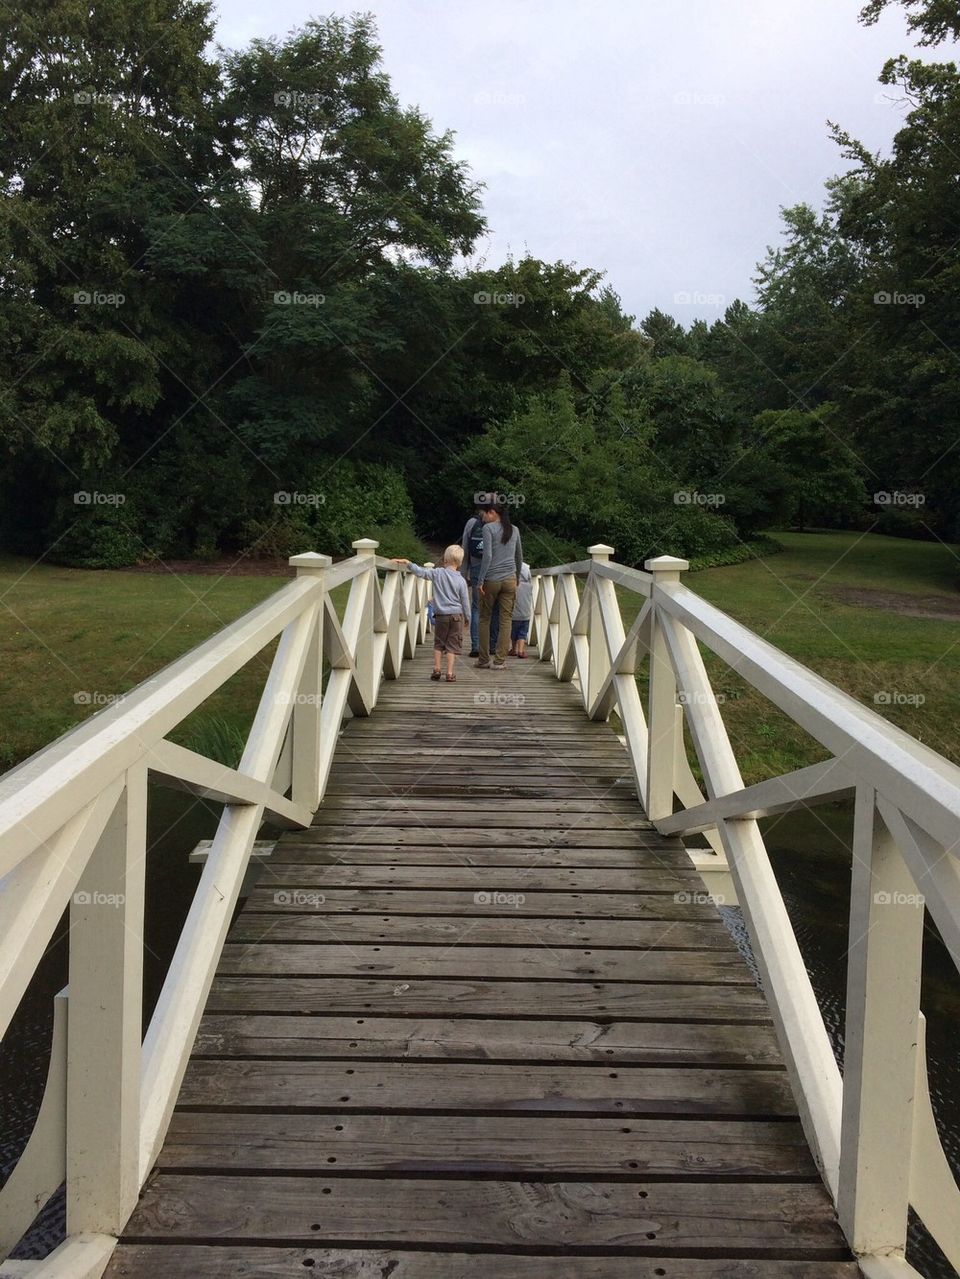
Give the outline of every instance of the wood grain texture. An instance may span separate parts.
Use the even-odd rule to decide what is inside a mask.
[[[107,1272],[108,1279],[270,1279],[308,1273],[343,1279],[854,1279],[856,1273],[805,1141],[765,1001],[679,840],[658,835],[639,806],[627,756],[607,725],[584,719],[577,692],[537,662],[515,663],[493,680],[463,661],[455,686],[432,684],[425,653],[382,689],[375,713],[345,725],[325,799],[312,828],[283,835],[230,930],[165,1146]]]
[[[394,1251],[379,1249],[345,1249],[168,1245],[139,1245],[120,1243],[104,1279],[128,1279],[132,1276],[148,1276],[152,1279],[287,1279],[306,1273],[329,1279],[663,1279],[807,1279],[858,1279],[859,1270],[854,1262],[761,1260],[652,1257],[577,1256],[574,1271],[560,1272],[557,1259],[529,1256],[440,1252]]]

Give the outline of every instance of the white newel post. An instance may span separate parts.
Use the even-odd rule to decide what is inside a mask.
[[[86,1232],[119,1235],[136,1204],[139,1190],[141,1038],[147,770],[143,762],[126,772],[126,785],[81,878],[70,909],[69,998],[67,1052],[66,1163],[66,1223],[68,1234]]]
[[[610,651],[607,644],[601,607],[601,598],[606,595],[608,604],[613,603],[607,610],[609,616],[620,619],[613,582],[592,573],[589,588],[592,592],[588,620],[588,669],[587,688],[583,690],[585,707],[589,713],[610,670]],[[594,564],[608,564],[615,548],[605,544],[596,544],[587,548]],[[617,651],[625,639],[621,622],[618,635],[613,636],[613,648]]]
[[[874,789],[861,785],[857,791],[852,870],[838,1212],[840,1223],[856,1254],[902,1254],[906,1244],[909,1204],[924,913],[923,900],[899,850],[876,810]]]
[[[289,563],[296,571],[297,577],[307,577],[317,580],[317,614],[290,726],[292,741],[292,780],[291,799],[315,811],[320,803],[320,740],[321,728],[325,592],[324,581],[326,571],[332,564],[332,558],[327,555],[310,552],[291,557]]]
[[[428,604],[432,594],[432,584],[429,580],[417,579],[418,591],[419,627],[418,642],[422,643],[426,641],[429,633]],[[435,565],[433,561],[427,561],[424,567],[431,570]]]
[[[651,591],[652,604],[648,720],[648,743],[646,805],[648,817],[654,821],[672,815],[674,803],[674,765],[677,747],[678,720],[675,711],[677,700],[677,684],[665,637],[659,623],[658,606],[658,591],[663,584],[679,582],[681,573],[689,568],[689,561],[671,556],[660,556],[646,561],[645,567],[654,579]]]

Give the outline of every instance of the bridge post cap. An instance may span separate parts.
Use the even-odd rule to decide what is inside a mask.
[[[317,571],[331,567],[333,561],[331,556],[324,554],[312,552],[305,552],[288,558],[289,566],[296,568],[298,572]]]
[[[367,538],[362,538],[356,540],[351,543],[353,549],[359,554],[372,554],[377,550],[380,544],[379,541]]]
[[[614,554],[615,548],[606,544],[599,543],[588,547],[588,553],[594,558],[608,558]]]
[[[689,569],[689,560],[667,555],[645,560],[645,568],[651,573],[664,572],[682,572]]]
[[[425,568],[434,568],[435,566],[434,561],[427,561],[424,565]]]

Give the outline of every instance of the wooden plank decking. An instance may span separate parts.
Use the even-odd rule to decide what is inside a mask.
[[[575,693],[532,659],[494,675],[462,662],[457,684],[431,683],[425,653],[382,689],[375,715],[346,726],[326,800],[311,830],[287,835],[231,930],[166,1145],[107,1274],[157,1279],[314,1274],[349,1279],[847,1279],[857,1275],[803,1138],[765,1004],[678,841],[659,837],[638,807],[625,752],[608,726],[586,721]]]

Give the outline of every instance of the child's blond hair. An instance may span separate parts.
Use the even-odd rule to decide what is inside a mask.
[[[449,544],[444,551],[443,560],[444,565],[451,565],[457,569],[462,563],[464,555],[463,549],[460,544]]]

